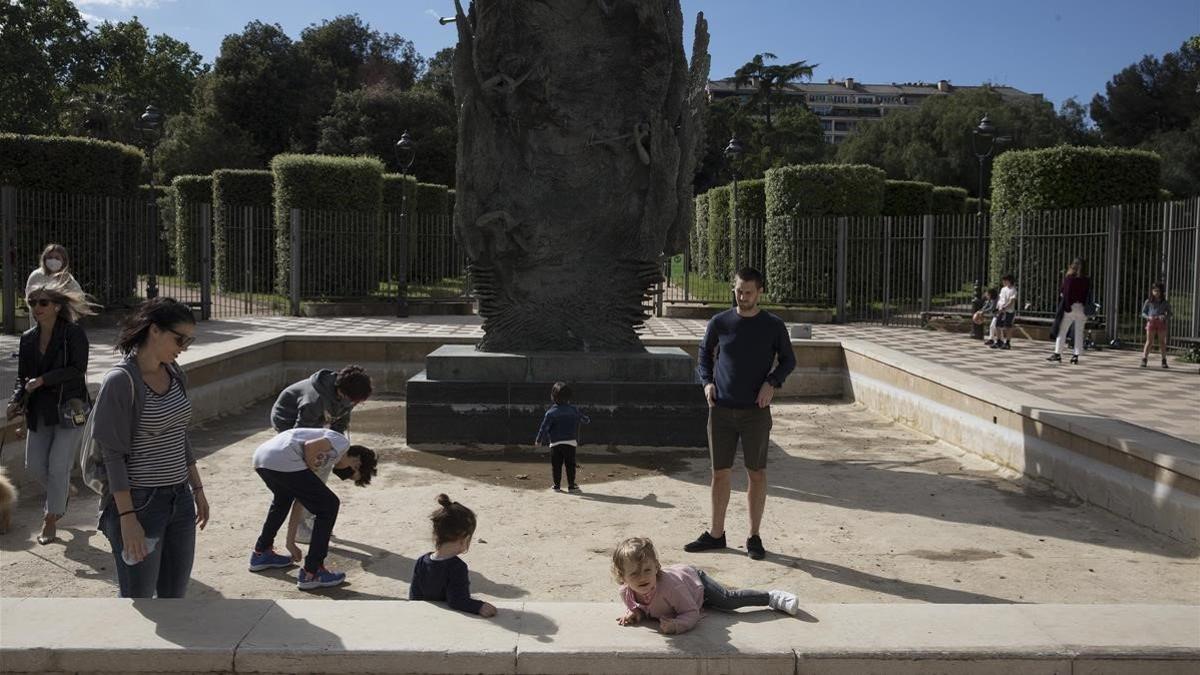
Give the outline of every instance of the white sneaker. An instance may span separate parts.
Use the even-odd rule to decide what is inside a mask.
[[[771,590],[769,593],[769,607],[777,611],[783,612],[792,616],[797,616],[799,609],[797,596],[790,592],[778,590]]]

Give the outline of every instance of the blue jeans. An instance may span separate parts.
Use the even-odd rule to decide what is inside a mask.
[[[769,592],[748,589],[732,590],[725,587],[707,575],[704,571],[697,569],[698,576],[703,586],[704,595],[703,606],[727,611],[750,606],[769,606]]]
[[[43,420],[37,431],[29,430],[26,444],[25,468],[29,476],[44,487],[46,492],[44,514],[51,514],[60,516],[65,513],[68,500],[71,471],[82,436],[82,428],[67,428],[56,425],[46,425]]]
[[[122,558],[123,542],[118,509],[114,500],[110,500],[101,518],[101,529],[110,542],[114,558],[120,592],[119,598],[181,598],[185,595],[194,560],[196,532],[194,496],[187,481],[176,485],[153,488],[132,488],[130,492],[136,515],[147,539],[156,538],[158,542],[153,552],[137,565],[127,565]]]

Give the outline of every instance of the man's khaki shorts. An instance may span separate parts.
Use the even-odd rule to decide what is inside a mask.
[[[709,416],[707,428],[711,461],[713,470],[728,469],[732,467],[739,440],[741,441],[744,465],[747,470],[760,470],[765,468],[772,420],[770,408],[735,409],[716,406],[709,408]]]

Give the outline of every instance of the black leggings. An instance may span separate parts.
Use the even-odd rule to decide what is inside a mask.
[[[568,486],[576,486],[576,447],[569,444],[556,444],[551,446],[552,477],[554,486],[560,486],[563,466],[566,466]]]
[[[327,554],[329,542],[340,506],[340,500],[322,481],[314,472],[307,469],[293,472],[281,472],[259,467],[256,471],[272,493],[272,502],[256,545],[257,550],[264,551],[271,547],[280,528],[288,518],[294,501],[298,501],[315,516],[308,552],[304,562],[305,569],[314,573],[322,566]]]

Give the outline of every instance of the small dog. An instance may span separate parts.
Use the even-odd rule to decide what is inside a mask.
[[[18,494],[16,489],[8,478],[2,466],[0,469],[0,534],[5,534],[9,530],[11,523],[11,515],[16,502]]]

